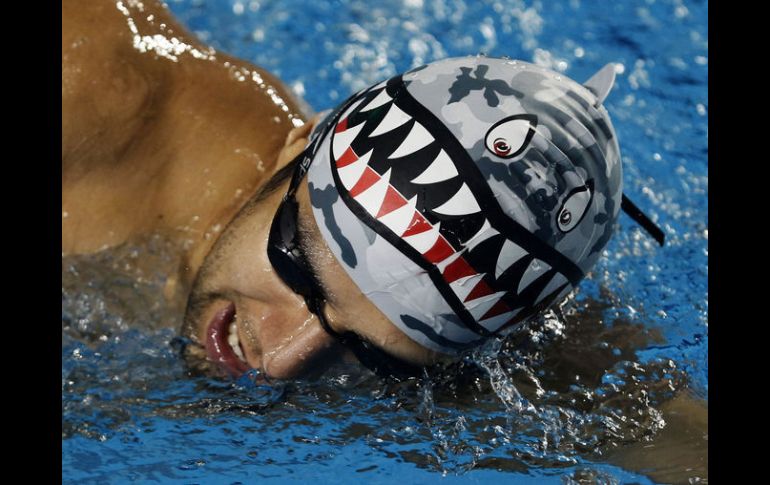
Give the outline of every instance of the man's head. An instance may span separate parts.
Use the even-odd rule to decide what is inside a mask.
[[[601,104],[614,79],[610,65],[583,86],[556,73],[523,62],[481,57],[447,59],[409,72],[354,95],[316,127],[302,169],[308,169],[296,193],[300,245],[328,299],[323,311],[334,333],[352,332],[394,356],[421,365],[472,347],[566,295],[589,270],[608,241],[620,207],[621,173],[618,147],[608,115]],[[305,299],[293,292],[275,272],[267,256],[267,235],[285,189],[256,199],[241,211],[212,249],[196,281],[188,306],[185,328],[207,346],[211,359],[232,358],[220,349],[233,319],[248,364],[276,377],[293,377],[314,368],[343,351],[305,306]]]

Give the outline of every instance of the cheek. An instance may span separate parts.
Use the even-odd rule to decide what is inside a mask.
[[[263,221],[256,217],[252,220],[236,221],[220,238],[215,245],[211,253],[206,259],[202,278],[207,288],[217,291],[226,292],[234,292],[250,298],[259,299],[264,299],[264,289],[272,287],[279,283],[276,278],[266,253],[267,230]]]

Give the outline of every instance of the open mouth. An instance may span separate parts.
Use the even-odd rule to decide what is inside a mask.
[[[239,376],[251,368],[246,361],[244,352],[239,340],[235,308],[234,303],[229,303],[226,307],[218,311],[211,320],[207,328],[206,351],[209,360],[218,364],[229,373],[235,377]]]
[[[518,322],[540,303],[552,300],[580,281],[583,271],[569,259],[539,239],[502,210],[470,155],[444,124],[409,94],[406,81],[398,77],[390,80],[384,87],[365,93],[344,112],[331,133],[330,153],[332,174],[342,200],[358,218],[428,273],[436,288],[467,327],[481,336],[488,336]]]

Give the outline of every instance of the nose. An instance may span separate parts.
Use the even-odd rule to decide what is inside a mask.
[[[323,329],[317,317],[307,310],[309,309],[303,304],[292,308],[273,309],[269,318],[263,319],[264,324],[260,332],[262,351],[262,370],[269,377],[279,379],[287,379],[307,376],[312,373],[320,372],[343,353],[337,341]]]

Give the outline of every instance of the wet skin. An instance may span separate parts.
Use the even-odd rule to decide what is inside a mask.
[[[144,1],[141,8],[108,0],[69,0],[62,2],[62,254],[87,253],[114,246],[142,234],[160,232],[184,246],[184,260],[179,274],[172,277],[188,287],[217,235],[282,161],[279,154],[291,129],[307,120],[298,103],[281,81],[260,68],[218,52],[210,57],[208,48],[191,36],[158,1]],[[172,56],[162,50],[165,41],[185,46],[185,52]]]
[[[288,180],[266,198],[257,197],[244,207],[218,240],[204,262],[190,296],[183,332],[205,346],[207,329],[213,316],[231,303],[235,304],[235,314],[240,342],[249,365],[261,369],[271,377],[286,378],[300,376],[345,356],[347,352],[321,326],[317,318],[308,311],[302,298],[287,287],[275,272],[267,257],[268,231],[274,215],[288,187]],[[415,343],[399,330],[363,295],[339,264],[323,240],[311,212],[307,181],[303,180],[297,195],[300,231],[305,235],[307,256],[328,296],[324,312],[333,330],[340,334],[350,330],[395,356],[413,363],[428,364],[440,359],[440,355]],[[287,157],[298,155],[303,147],[295,143],[283,149]],[[292,134],[301,139],[309,133],[309,124]]]
[[[169,275],[169,286],[180,285],[186,295],[195,280],[195,290],[190,295],[184,331],[196,342],[205,346],[207,329],[213,314],[232,302],[248,365],[264,370],[272,377],[297,377],[327,361],[346,356],[301,301],[274,273],[265,253],[268,228],[289,181],[261,201],[249,203],[262,186],[305,147],[310,127],[292,96],[280,81],[262,69],[220,53],[207,57],[208,49],[188,34],[158,2],[145,2],[141,8],[105,0],[72,0],[62,4],[62,254],[87,253],[114,246],[146,233],[165,233],[184,249],[179,274]],[[298,194],[301,227],[308,236],[310,257],[331,297],[324,310],[333,329],[354,331],[397,356],[416,363],[432,362],[437,355],[420,347],[395,328],[353,284],[321,240],[310,211],[306,180]],[[186,44],[187,51],[170,59],[160,43],[139,48],[131,25],[136,27],[140,40],[159,36]]]

